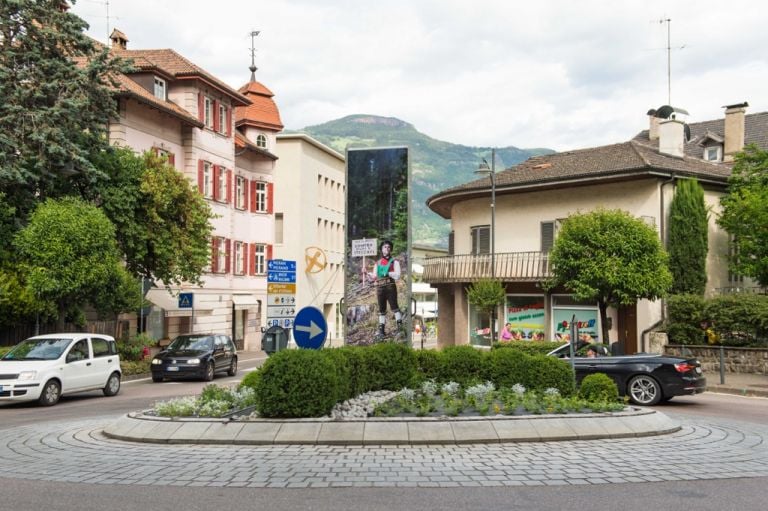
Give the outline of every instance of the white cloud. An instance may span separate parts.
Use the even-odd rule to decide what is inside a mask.
[[[672,103],[690,111],[692,122],[722,116],[722,105],[749,100],[751,113],[768,109],[768,99],[763,92],[768,73],[763,51],[768,45],[768,11],[761,3],[744,0],[684,2],[603,0],[518,2],[495,0],[399,0],[257,1],[110,0],[110,14],[118,18],[110,21],[128,35],[130,48],[172,48],[237,89],[250,77],[250,30],[262,31],[256,42],[257,79],[273,91],[286,127],[299,128],[355,113],[400,117],[432,137],[466,145],[573,148],[620,142],[646,127],[645,111],[667,103],[666,27],[659,19],[672,18]],[[105,4],[96,0],[80,0],[73,10],[91,24],[94,38],[106,39]]]

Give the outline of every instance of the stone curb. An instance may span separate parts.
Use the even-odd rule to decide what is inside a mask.
[[[768,390],[764,390],[747,387],[740,388],[738,387],[727,387],[711,386],[707,388],[707,393],[716,393],[742,396],[749,397],[761,397],[768,398]]]
[[[680,424],[658,411],[631,408],[621,412],[593,414],[467,417],[439,418],[379,418],[336,420],[322,418],[273,420],[263,419],[244,421],[214,419],[154,417],[137,412],[128,414],[104,428],[103,435],[113,439],[136,442],[172,444],[292,445],[302,444],[323,445],[425,445],[525,442],[612,439],[661,435],[675,432],[681,429]]]

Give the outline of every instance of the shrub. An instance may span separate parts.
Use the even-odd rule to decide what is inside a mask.
[[[615,383],[610,377],[603,373],[595,373],[587,376],[582,380],[579,390],[579,396],[586,401],[595,402],[613,402],[617,401],[619,396],[617,387]]]
[[[333,365],[335,369],[339,383],[339,395],[340,399],[345,399],[348,397],[353,396],[354,388],[356,385],[352,378],[352,370],[350,361],[351,357],[344,348],[332,348],[321,350],[322,355],[328,358]]]
[[[120,364],[123,376],[149,374],[151,371],[150,367],[151,361],[150,357],[144,360],[130,361],[121,360]]]
[[[730,294],[728,295],[718,296],[708,301],[705,308],[706,316],[720,343],[732,346],[740,346],[760,344],[764,345],[768,337],[768,296],[751,294]]]
[[[706,318],[704,298],[698,295],[686,294],[680,295],[671,295],[667,301],[667,310],[668,314],[667,331],[670,343],[677,344],[702,344],[704,342],[704,332],[700,325]]]
[[[0,347],[0,357],[4,356],[12,347]]]
[[[435,350],[419,350],[415,352],[417,364],[417,370],[420,377],[424,380],[439,380],[444,362],[444,357],[443,352]]]
[[[275,353],[264,364],[257,379],[256,396],[256,406],[263,417],[316,417],[328,414],[336,403],[347,397],[342,395],[337,369],[334,364],[334,357],[326,355],[322,350],[286,350]]]
[[[261,368],[259,368],[246,374],[241,381],[240,388],[244,388],[245,387],[253,389],[257,389],[259,385],[259,380],[261,376]]]
[[[443,351],[443,368],[440,374],[439,381],[455,381],[464,385],[485,381],[487,377],[486,353],[467,345],[461,346],[452,346],[446,347]]]
[[[546,354],[562,345],[562,342],[554,341],[545,342],[533,341],[512,341],[508,342],[498,342],[493,345],[492,350],[503,349],[511,349],[523,352],[529,354]]]
[[[371,383],[369,390],[399,390],[412,384],[416,379],[416,372],[417,368],[416,357],[413,350],[405,344],[384,342],[364,349],[365,368],[368,373]]]
[[[122,360],[133,361],[138,361],[142,359],[143,350],[145,346],[147,347],[155,345],[155,341],[150,338],[147,334],[143,333],[124,340],[118,340],[116,341],[118,352]]]
[[[348,366],[349,376],[349,384],[348,397],[354,397],[370,390],[374,387],[374,383],[371,379],[371,375],[367,369],[367,360],[365,354],[366,347],[350,346],[336,349],[346,360]]]
[[[522,374],[526,371],[526,364],[530,357],[520,350],[514,349],[493,349],[487,355],[488,378],[492,381],[499,387],[511,387],[516,384],[521,383]]]
[[[573,373],[569,364],[563,360],[543,355],[532,355],[527,357],[523,375],[522,383],[525,387],[542,391],[548,388],[556,388],[562,396],[569,396],[575,393],[575,386]]]

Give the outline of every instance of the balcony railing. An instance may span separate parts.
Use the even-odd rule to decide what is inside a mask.
[[[493,274],[491,266],[491,254],[474,255],[470,254],[459,255],[428,258],[424,261],[424,271],[423,278],[425,282],[437,284],[441,283],[472,282],[485,278],[491,278]],[[495,278],[504,281],[537,282],[544,280],[550,277],[548,254],[540,252],[516,252],[512,253],[495,253]]]

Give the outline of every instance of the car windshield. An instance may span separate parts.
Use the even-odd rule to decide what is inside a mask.
[[[15,346],[14,348],[3,356],[2,360],[8,361],[19,360],[57,360],[72,341],[72,339],[66,338],[46,338],[44,339],[28,339]]]
[[[188,350],[195,350],[200,351],[213,349],[214,342],[212,337],[208,336],[179,336],[169,345],[168,349],[177,351]]]

